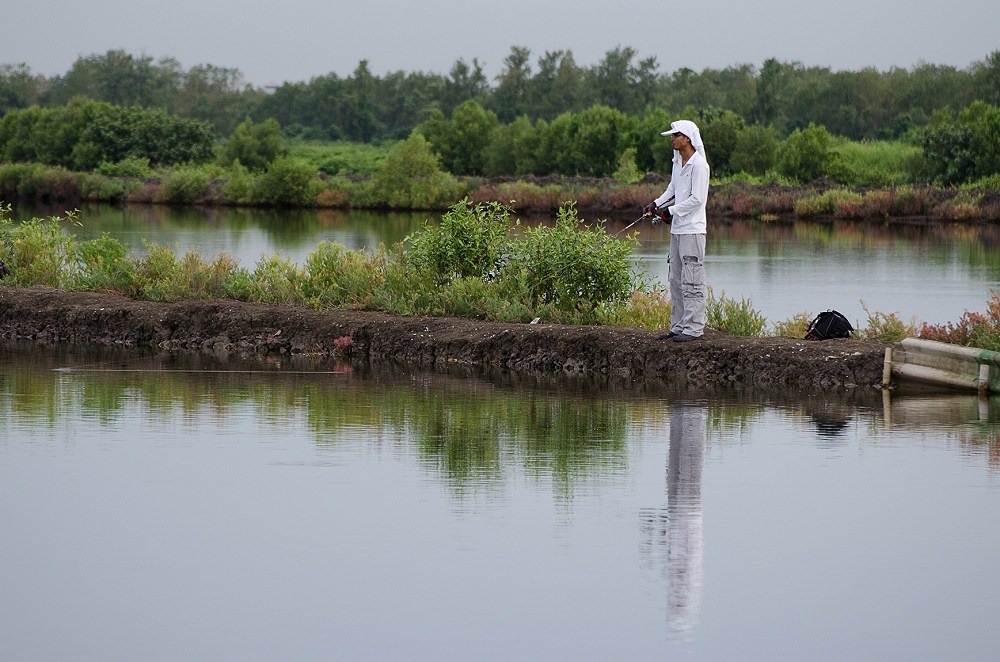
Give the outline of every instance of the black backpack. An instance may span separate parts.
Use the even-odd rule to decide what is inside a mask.
[[[821,340],[837,338],[849,338],[854,329],[846,317],[839,312],[832,309],[819,313],[810,325],[804,339],[813,340]]]

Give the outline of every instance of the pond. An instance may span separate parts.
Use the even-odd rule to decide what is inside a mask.
[[[3,533],[0,659],[147,660],[210,659],[680,659],[699,660],[992,659],[1000,641],[994,622],[1000,603],[1000,400],[961,395],[899,396],[860,392],[819,397],[755,398],[733,394],[594,392],[578,385],[370,370],[289,371],[252,363],[135,351],[52,349],[0,343],[0,529]]]
[[[940,324],[957,321],[967,310],[983,313],[994,290],[1000,289],[1000,227],[993,225],[934,224],[920,225],[804,221],[762,222],[741,220],[711,223],[707,239],[706,264],[708,283],[715,296],[748,301],[774,325],[805,311],[814,314],[833,307],[857,325],[867,325],[868,313],[896,313],[902,321]],[[251,269],[264,254],[280,253],[300,265],[322,240],[335,241],[353,249],[395,244],[429,220],[434,223],[440,216],[426,213],[393,213],[327,211],[175,208],[143,205],[124,207],[92,205],[81,208],[82,227],[71,228],[83,240],[110,234],[140,253],[144,242],[162,244],[180,252],[199,249],[207,258],[225,251]],[[636,264],[654,282],[666,284],[669,229],[638,224],[640,244],[634,253]],[[63,210],[23,207],[14,209],[14,218],[60,214]],[[635,218],[607,219],[607,232],[617,235]],[[534,224],[552,219],[525,219]]]

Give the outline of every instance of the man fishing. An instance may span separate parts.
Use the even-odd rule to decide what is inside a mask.
[[[682,342],[695,341],[703,335],[707,317],[704,260],[707,223],[706,208],[709,186],[710,171],[699,129],[693,121],[680,120],[671,123],[670,129],[660,134],[670,138],[673,150],[671,179],[664,193],[643,209],[643,217],[650,217],[663,212],[661,208],[673,198],[673,203],[666,206],[667,219],[671,224],[668,277],[671,302],[671,328],[657,337],[661,339]]]

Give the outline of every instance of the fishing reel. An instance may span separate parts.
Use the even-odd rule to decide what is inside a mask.
[[[655,211],[651,213],[650,218],[651,223],[654,227],[658,226],[662,223],[670,223],[670,217],[667,213],[660,211]]]

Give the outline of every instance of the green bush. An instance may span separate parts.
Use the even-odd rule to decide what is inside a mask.
[[[810,123],[806,129],[796,129],[784,142],[778,155],[777,166],[778,173],[800,182],[810,182],[827,174],[832,154],[832,137],[825,127]]]
[[[602,308],[599,312],[599,321],[604,324],[620,326],[628,326],[656,330],[670,329],[671,323],[670,319],[672,304],[669,298],[662,290],[655,289],[648,292],[640,290],[633,292],[627,304],[623,306],[608,308]]]
[[[395,145],[369,181],[359,190],[359,201],[368,206],[382,206],[401,209],[439,209],[446,208],[462,198],[462,184],[451,175],[441,170],[438,158],[425,138],[419,134],[414,134],[410,138]]]
[[[266,172],[258,178],[254,200],[277,206],[311,206],[323,187],[315,167],[303,160],[291,157],[278,157],[271,165]]]
[[[917,335],[918,327],[915,318],[909,323],[904,323],[896,313],[871,312],[862,300],[861,304],[867,316],[867,323],[856,331],[855,337],[865,340],[874,341],[885,344],[896,344],[905,338]]]
[[[150,161],[148,156],[128,156],[121,160],[114,163],[104,161],[99,164],[95,171],[100,174],[111,177],[149,178],[154,176],[155,172],[150,166]]]
[[[734,173],[743,172],[752,175],[763,176],[775,168],[781,142],[777,130],[770,126],[754,124],[744,127],[737,135],[729,163],[729,171]]]
[[[67,285],[70,289],[92,291],[107,291],[125,295],[133,295],[136,290],[136,279],[135,264],[129,258],[126,246],[111,236],[103,234],[100,238],[76,244],[74,258],[75,268]]]
[[[223,197],[225,202],[231,204],[244,204],[253,202],[258,177],[251,172],[237,159],[230,166],[225,175],[225,180],[223,186]]]
[[[67,212],[64,217],[34,218],[15,225],[8,217],[10,205],[0,208],[0,256],[9,272],[4,281],[20,287],[42,286],[61,287],[67,279],[66,271],[73,259],[74,239],[62,229],[62,222],[78,222],[76,212]]]
[[[499,203],[482,203],[474,205],[467,198],[452,206],[437,225],[425,224],[423,228],[403,240],[411,246],[406,258],[417,268],[431,273],[435,281],[441,284],[448,282],[455,278],[474,277],[489,280],[496,278],[507,248],[508,233],[511,227],[509,208]]]
[[[831,177],[839,183],[851,186],[880,187],[892,187],[913,181],[915,160],[920,158],[921,152],[920,147],[901,141],[865,141],[859,142],[841,138],[835,140],[831,147],[832,153],[838,158],[836,172],[831,173]]]
[[[212,180],[212,174],[201,166],[191,165],[173,168],[167,173],[160,190],[159,201],[181,204],[190,204],[205,196]]]
[[[306,263],[306,276],[303,285],[303,296],[314,306],[321,308],[345,306],[365,306],[371,304],[373,293],[385,281],[386,254],[383,246],[371,256],[364,250],[349,250],[340,244],[323,240],[308,257]]]
[[[722,331],[731,335],[750,337],[760,337],[763,333],[767,323],[767,319],[752,307],[752,303],[749,299],[733,300],[723,294],[717,299],[713,296],[709,297],[707,304],[707,323],[709,327]]]
[[[524,235],[511,241],[511,256],[504,268],[504,279],[512,278],[525,284],[530,300],[536,304],[550,304],[563,311],[576,311],[587,317],[602,305],[616,307],[628,301],[632,292],[640,287],[639,276],[632,272],[631,253],[638,240],[633,235],[625,238],[609,237],[602,224],[592,228],[582,227],[574,205],[566,205],[558,211],[555,227],[538,226],[525,230]]]
[[[636,147],[630,147],[623,151],[618,160],[618,166],[612,176],[616,181],[625,184],[634,184],[642,179],[642,175],[636,163]]]
[[[919,332],[919,337],[932,340],[996,351],[1000,351],[1000,293],[993,292],[987,304],[987,310],[985,314],[967,311],[963,315],[957,322],[944,325],[931,325],[924,323]]]
[[[307,161],[320,171],[331,176],[340,174],[361,175],[370,175],[377,171],[380,164],[387,158],[393,143],[378,145],[345,141],[328,142],[295,140],[288,143],[289,156]]]
[[[175,301],[183,298],[183,291],[180,286],[179,269],[177,258],[173,251],[166,247],[158,244],[150,243],[144,245],[147,254],[136,261],[135,266],[136,293],[140,298],[153,301]]]
[[[781,337],[804,338],[815,316],[808,312],[796,313],[792,318],[774,324],[773,335]]]
[[[305,303],[304,288],[306,277],[304,270],[293,263],[286,257],[275,254],[262,256],[256,265],[254,270],[250,276],[250,287],[247,293],[247,300],[264,303]]]
[[[1000,109],[979,99],[955,114],[948,110],[940,110],[933,116],[931,125],[924,130],[921,136],[926,171],[937,181],[944,184],[959,184],[1000,173]]]
[[[238,126],[220,148],[218,160],[223,166],[238,161],[250,171],[263,171],[279,157],[287,156],[289,152],[282,135],[281,128],[277,120],[270,118],[260,123],[255,123],[248,117]]]

